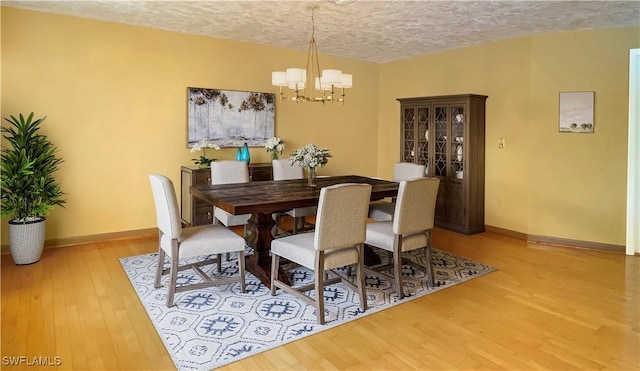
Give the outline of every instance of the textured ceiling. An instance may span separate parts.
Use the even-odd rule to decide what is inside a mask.
[[[315,36],[320,53],[379,63],[478,44],[547,32],[635,26],[640,26],[640,1],[365,1],[361,0],[345,1],[169,1],[148,0],[126,1],[119,0],[80,1],[1,1],[6,6],[155,28],[166,30],[262,44],[306,51],[311,33],[311,7],[315,5]]]

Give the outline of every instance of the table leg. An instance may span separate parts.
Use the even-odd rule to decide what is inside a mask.
[[[273,239],[272,230],[275,223],[270,213],[254,213],[249,220],[248,224],[246,240],[248,245],[254,249],[254,256],[248,256],[246,260],[246,269],[256,276],[265,286],[270,288],[271,276],[271,265],[270,246]],[[280,268],[278,275],[278,279],[290,285],[288,278]]]
[[[381,264],[381,260],[380,258],[375,252],[370,245],[366,244],[364,244],[364,265],[369,266],[373,266]]]

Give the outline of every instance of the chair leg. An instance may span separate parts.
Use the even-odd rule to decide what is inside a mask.
[[[277,238],[279,235],[279,229],[280,221],[281,217],[280,214],[277,214],[273,215],[274,222],[274,226],[272,228],[271,235],[272,233],[273,238]]]
[[[431,234],[431,229],[426,233],[428,233],[427,246],[425,250],[426,260],[426,267],[427,285],[432,288],[435,287],[435,278],[432,260]]]
[[[171,308],[174,304],[174,298],[176,287],[178,267],[178,263],[179,259],[178,259],[177,253],[172,256],[171,261],[170,278],[167,295],[166,306]],[[177,252],[177,248],[176,251]]]
[[[217,254],[217,269],[217,273],[220,274],[222,270],[221,271],[222,259],[222,254]]]
[[[158,258],[155,277],[154,283],[154,287],[159,289],[162,285],[161,284],[161,279],[164,263],[165,257],[166,255],[163,249],[160,246],[158,254]]]
[[[325,324],[324,305],[324,280],[323,280],[325,273],[322,269],[322,271],[316,270],[315,275],[316,307],[318,323],[322,325]]]
[[[276,292],[276,288],[275,281],[277,277],[279,268],[279,255],[275,254],[272,254],[272,258],[271,277],[270,281],[271,289],[271,296],[275,296]]]
[[[298,233],[298,229],[299,217],[294,217],[293,220],[293,233],[294,235]]]
[[[396,292],[399,300],[403,298],[404,296],[402,282],[402,259],[401,254],[398,250],[397,252],[394,252],[394,270],[396,278]]]
[[[315,279],[316,307],[317,317],[318,323],[322,325],[325,323],[324,304],[324,278],[326,274],[324,264],[324,251],[316,251],[316,260],[314,269]]]
[[[367,303],[366,288],[365,284],[364,263],[363,265],[364,257],[363,251],[365,246],[361,245],[358,248],[359,258],[357,266],[357,279],[360,298],[360,305],[363,310],[367,310],[368,306]]]
[[[240,278],[241,292],[244,293],[246,292],[245,279],[245,263],[244,252],[242,251],[238,251],[237,254],[239,270]]]

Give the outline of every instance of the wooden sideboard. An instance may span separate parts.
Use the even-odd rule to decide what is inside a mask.
[[[194,197],[189,192],[189,187],[193,185],[205,185],[211,183],[211,168],[202,168],[191,166],[181,166],[181,207],[181,216],[183,224],[194,226],[209,224],[213,223],[213,207],[205,202]],[[272,180],[272,167],[271,163],[257,163],[249,165],[249,172],[250,180],[255,181],[259,181]]]

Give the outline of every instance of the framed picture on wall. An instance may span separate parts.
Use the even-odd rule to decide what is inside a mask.
[[[222,147],[239,147],[246,143],[251,147],[264,146],[268,138],[274,137],[275,109],[274,101],[275,95],[271,93],[254,92],[188,87],[188,147],[192,147],[196,143],[206,139]]]
[[[594,91],[586,91],[584,92],[559,92],[559,131],[570,133],[594,133]]]

